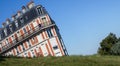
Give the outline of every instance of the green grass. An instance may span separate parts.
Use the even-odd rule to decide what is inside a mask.
[[[102,56],[97,55],[93,56],[71,56],[57,57],[45,57],[43,58],[44,57],[32,58],[0,58],[0,66],[120,66],[120,56]]]

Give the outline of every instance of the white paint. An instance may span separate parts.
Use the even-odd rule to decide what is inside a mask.
[[[42,42],[41,47],[42,51],[44,56],[48,56],[48,52],[46,47],[44,42],[43,44]]]
[[[52,48],[55,46],[58,46],[57,40],[56,42],[55,36],[54,38],[51,38],[50,41]],[[54,50],[54,48],[53,50],[55,54],[55,56],[62,56],[62,52],[61,54],[60,49],[59,46],[58,49]],[[60,52],[60,53],[59,54],[59,52]]]
[[[39,43],[43,41],[43,39],[41,33],[38,35],[37,34],[37,38]]]
[[[35,26],[36,28],[37,24],[36,20],[37,22],[36,18],[33,22],[34,28]]]

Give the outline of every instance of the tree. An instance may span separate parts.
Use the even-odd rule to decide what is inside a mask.
[[[111,33],[107,36],[107,37],[100,42],[100,46],[98,50],[98,53],[102,55],[107,55],[111,54],[111,50],[112,46],[118,42],[118,40],[115,34]]]
[[[114,55],[120,55],[120,41],[118,41],[111,49],[111,54]]]

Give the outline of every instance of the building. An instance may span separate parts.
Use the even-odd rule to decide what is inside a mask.
[[[17,14],[13,15],[11,19],[6,19],[6,23],[5,21],[2,25],[2,28],[0,30],[0,54],[4,56],[12,56],[29,57],[33,57],[44,56],[42,57],[49,56],[61,56],[68,55],[67,51],[64,44],[60,34],[59,31],[59,30],[55,23],[51,18],[45,9],[42,5],[37,5],[35,6],[33,1],[30,2],[26,5],[28,6],[22,6],[22,10],[17,12]]]

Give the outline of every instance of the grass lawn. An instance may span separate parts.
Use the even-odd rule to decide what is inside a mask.
[[[44,57],[32,58],[0,58],[0,66],[120,66],[120,56],[102,56],[97,55],[93,56],[71,56],[57,57],[45,57],[43,58]]]

